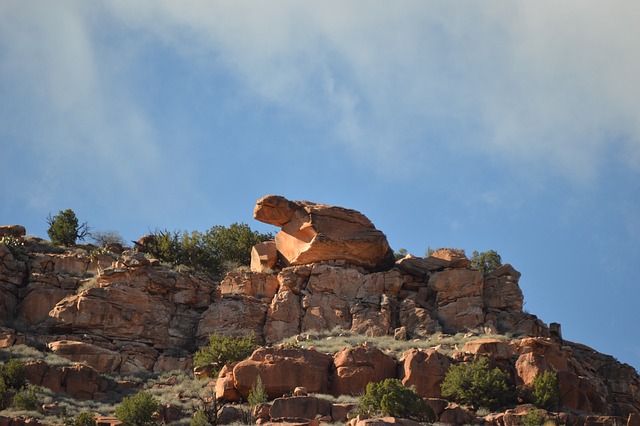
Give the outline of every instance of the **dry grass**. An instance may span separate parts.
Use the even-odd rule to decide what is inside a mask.
[[[361,346],[366,343],[378,348],[398,360],[404,352],[410,349],[434,349],[443,354],[450,355],[463,349],[466,342],[483,338],[492,338],[505,341],[510,338],[505,335],[489,335],[477,330],[453,335],[441,334],[435,334],[425,338],[409,340],[396,340],[391,336],[369,337],[343,329],[337,328],[330,331],[309,332],[283,340],[281,344],[305,348],[314,347],[320,352],[333,354],[343,349]]]

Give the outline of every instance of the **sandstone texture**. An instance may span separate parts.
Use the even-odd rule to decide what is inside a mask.
[[[331,260],[340,260],[371,269],[385,269],[393,264],[393,253],[384,234],[376,228],[366,216],[354,210],[305,201],[290,201],[281,196],[269,195],[257,201],[254,211],[254,219],[282,228],[275,238],[276,247],[287,265],[298,265]]]
[[[507,263],[485,276],[472,266],[462,250],[438,249],[426,258],[408,256],[393,263],[386,238],[365,216],[352,210],[267,196],[257,202],[255,218],[282,227],[275,241],[253,247],[251,271],[230,272],[220,283],[201,275],[171,269],[139,251],[97,252],[79,247],[73,250],[57,249],[26,235],[18,226],[0,227],[0,233],[24,241],[24,252],[0,243],[0,349],[23,344],[39,345],[75,364],[58,368],[37,360],[28,365],[28,377],[33,383],[80,398],[101,399],[113,392],[102,374],[131,374],[191,369],[193,353],[214,333],[240,336],[252,332],[258,343],[271,345],[256,350],[249,358],[223,368],[214,384],[216,397],[227,402],[245,399],[260,376],[271,399],[296,392],[297,398],[286,398],[271,407],[271,417],[262,412],[261,419],[345,421],[347,407],[317,401],[313,393],[361,395],[368,383],[395,377],[427,399],[442,423],[477,422],[469,411],[441,399],[440,386],[450,365],[485,357],[508,373],[519,388],[531,387],[535,376],[549,370],[558,374],[563,410],[592,416],[593,423],[640,418],[640,379],[635,369],[588,347],[562,339],[559,323],[550,330],[539,318],[522,311],[524,298],[519,285],[520,273]],[[399,340],[435,340],[432,349],[409,349],[395,359],[372,344],[337,349],[332,354],[277,343],[294,336],[301,341],[329,330],[358,333],[372,339],[389,335]],[[525,407],[484,420],[491,424],[516,424],[527,413]],[[472,337],[463,344],[437,345],[437,338],[447,339],[465,334]],[[174,417],[172,407],[164,407],[165,418]],[[352,424],[379,421],[361,419]]]

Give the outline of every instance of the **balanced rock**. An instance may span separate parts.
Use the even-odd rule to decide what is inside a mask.
[[[275,238],[276,248],[288,265],[299,265],[332,260],[340,260],[370,269],[389,269],[394,263],[393,253],[384,234],[376,228],[366,216],[355,210],[304,201],[290,201],[281,196],[269,195],[257,201],[254,211],[254,219],[281,227]]]

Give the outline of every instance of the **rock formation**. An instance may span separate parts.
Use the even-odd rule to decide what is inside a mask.
[[[385,269],[393,265],[393,253],[389,246],[385,235],[375,227],[371,221],[358,211],[305,201],[290,201],[281,196],[269,195],[257,201],[254,211],[254,219],[277,226],[282,229],[275,237],[276,248],[286,265],[299,265],[332,260],[340,260],[370,269]]]
[[[371,337],[394,336],[398,339],[416,339],[472,331],[514,336],[509,339],[477,338],[447,352],[433,349],[410,349],[396,359],[369,345],[339,350],[333,355],[309,349],[276,346],[258,349],[247,359],[221,369],[215,392],[223,400],[245,399],[259,375],[272,399],[301,387],[311,393],[360,394],[369,382],[395,376],[429,400],[441,421],[470,421],[468,411],[441,399],[440,385],[450,365],[482,356],[507,371],[518,386],[530,386],[536,375],[549,370],[558,374],[563,408],[577,412],[614,416],[640,415],[640,378],[633,368],[584,346],[563,339],[557,324],[552,331],[538,318],[522,311],[524,298],[518,283],[521,274],[507,263],[486,276],[472,266],[462,250],[440,249],[425,258],[408,256],[394,263],[386,238],[361,212],[270,195],[256,202],[255,218],[282,227],[274,242],[257,244],[252,253],[252,272],[230,272],[219,284],[205,277],[170,269],[141,252],[103,253],[59,249],[27,236],[20,226],[0,227],[0,234],[25,241],[25,251],[13,251],[7,244],[0,244],[0,347],[36,342],[68,360],[87,364],[81,367],[49,368],[39,361],[29,366],[29,377],[37,384],[84,398],[101,398],[107,391],[99,373],[156,372],[191,368],[192,353],[214,333],[243,335],[252,331],[259,343],[275,344],[287,338],[340,329]],[[322,407],[322,415],[343,420],[345,408],[335,404],[327,415],[326,406],[308,398],[309,407]],[[515,411],[490,420],[496,422],[517,421],[524,414]],[[275,409],[285,413],[298,413],[282,400]],[[281,414],[286,418],[299,414]]]

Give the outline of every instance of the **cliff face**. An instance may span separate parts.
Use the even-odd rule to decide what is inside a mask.
[[[292,234],[277,238],[269,262],[276,272],[264,273],[260,258],[253,264],[255,272],[232,272],[219,284],[207,278],[173,270],[136,251],[97,254],[80,248],[52,253],[42,241],[16,236],[26,242],[20,254],[0,243],[0,348],[34,341],[73,361],[83,361],[101,373],[122,373],[189,369],[193,352],[214,332],[239,335],[252,331],[260,341],[269,345],[290,337],[339,328],[372,337],[392,335],[399,339],[422,339],[430,336],[468,332],[516,336],[498,341],[478,339],[447,354],[417,349],[404,354],[400,360],[383,360],[394,365],[385,370],[417,388],[424,397],[439,398],[439,386],[448,366],[482,354],[511,374],[516,385],[529,386],[536,375],[548,369],[559,374],[563,407],[582,412],[625,416],[631,413],[640,413],[640,379],[634,369],[582,345],[565,341],[533,315],[523,312],[523,296],[518,284],[520,273],[510,265],[503,265],[487,276],[472,267],[462,251],[442,248],[427,258],[407,257],[380,271],[388,256],[386,238],[361,214],[349,225],[348,240],[363,234],[373,238],[357,239],[350,247],[366,247],[367,261],[350,262],[356,250],[329,260],[327,247],[342,247],[340,228],[348,209],[333,210],[327,206],[279,200],[293,212],[262,212]],[[337,354],[326,359],[332,374],[312,384],[339,394],[346,388],[350,394],[360,392],[380,364],[381,355],[369,348],[362,353]],[[245,371],[265,369],[262,377],[278,381],[282,375],[261,367],[239,365],[226,373],[226,387],[241,395],[253,384]],[[310,263],[295,264],[301,256],[282,257],[281,248],[298,247],[299,229],[308,229],[304,235],[322,236],[316,241],[309,240],[304,256]],[[246,362],[261,366],[264,359],[310,358],[303,354],[271,354],[267,348]],[[367,232],[354,231],[353,222],[365,226]],[[283,384],[266,382],[278,394]],[[352,366],[348,360],[363,358]],[[296,216],[296,226],[288,226]],[[373,250],[374,240],[381,246]],[[323,212],[319,221],[317,207]]]

